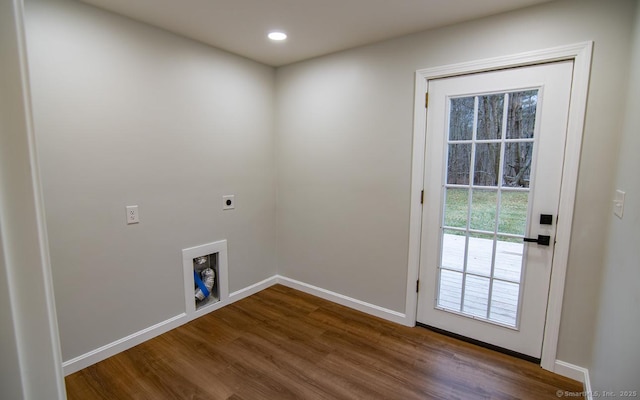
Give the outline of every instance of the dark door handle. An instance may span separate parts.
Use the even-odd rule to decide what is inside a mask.
[[[539,245],[548,246],[550,245],[550,236],[544,235],[538,235],[538,237],[536,238],[523,238],[524,243],[525,242],[533,242],[539,244]]]

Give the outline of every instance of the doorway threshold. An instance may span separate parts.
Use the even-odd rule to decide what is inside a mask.
[[[494,351],[514,357],[539,365],[541,364],[541,359],[537,358],[488,343],[471,338],[451,332],[428,325],[416,321],[416,326],[427,329],[440,334],[472,344]]]

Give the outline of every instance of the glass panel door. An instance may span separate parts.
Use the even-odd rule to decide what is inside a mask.
[[[556,218],[560,199],[567,121],[573,66],[572,61],[560,62],[428,80],[429,102],[427,111],[421,237],[417,322],[536,358],[541,356],[556,232]],[[549,243],[535,243],[538,236],[549,238]],[[540,221],[541,215],[551,215],[552,221]]]

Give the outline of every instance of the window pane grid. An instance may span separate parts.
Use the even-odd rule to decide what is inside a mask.
[[[491,186],[476,185],[456,184],[444,184],[443,187],[446,188],[455,188],[466,189],[470,188],[475,189],[494,189],[497,187]],[[514,187],[505,186],[501,187],[501,192],[528,192],[531,190],[527,187]]]
[[[466,236],[467,233],[471,234],[472,237],[474,237],[474,234],[485,235],[490,235],[494,232],[469,229],[452,226],[444,225],[443,224],[442,229],[449,231],[453,231],[458,232],[460,236]],[[507,239],[522,239],[525,235],[513,234],[499,232],[497,236]]]
[[[489,278],[496,282],[502,282],[507,283],[518,284],[522,283],[518,280],[508,279],[505,278],[491,277],[489,275],[485,275],[477,273],[470,272],[466,272],[467,275],[485,278]],[[438,267],[442,270],[444,270],[454,272],[461,272],[461,271],[454,268],[448,267],[443,265],[443,266]]]
[[[509,95],[507,92],[504,96],[503,109],[503,118],[500,136],[502,143],[500,147],[500,154],[497,197],[497,208],[494,221],[494,236],[492,250],[491,278],[489,282],[488,304],[487,307],[486,318],[490,320],[493,302],[493,294],[494,282],[493,277],[495,276],[496,262],[497,238],[497,234],[499,227],[499,221],[501,206],[501,202],[502,198],[500,189],[502,188],[504,170],[505,148],[506,147],[504,141],[506,137],[507,120],[509,101]]]
[[[479,139],[475,140],[471,139],[459,140],[451,139],[447,139],[447,144],[461,144],[482,143],[500,143],[504,142],[509,143],[514,143],[518,142],[525,143],[534,143],[536,138],[507,138],[501,137],[503,138],[489,139]]]
[[[441,226],[442,240],[438,295],[438,306],[476,318],[512,327],[516,327],[522,263],[522,241],[525,231],[528,194],[530,160],[534,142],[533,138],[537,89],[526,92],[514,92],[458,98],[456,112],[452,98],[449,128],[458,130],[447,135],[447,178],[443,188],[446,194],[445,207]],[[455,266],[443,264],[445,246],[465,246],[456,250]],[[456,289],[444,300],[443,285]],[[463,116],[463,121],[453,121],[454,111]],[[514,111],[511,107],[515,104],[525,108]],[[515,270],[505,269],[504,263],[511,265]],[[447,282],[443,282],[443,273],[447,273]],[[449,214],[454,213],[460,217],[453,219]],[[457,206],[446,202],[453,203],[457,197]]]

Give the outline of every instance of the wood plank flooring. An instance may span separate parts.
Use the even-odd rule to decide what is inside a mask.
[[[584,390],[579,383],[545,371],[537,365],[434,333],[422,328],[409,328],[379,319],[277,284],[257,294],[215,311],[169,332],[67,377],[66,382],[69,400],[168,399],[280,400],[285,399],[522,399],[558,399],[557,390],[576,392]]]

